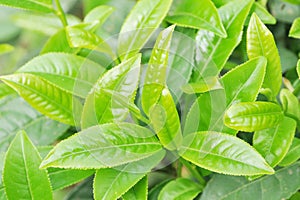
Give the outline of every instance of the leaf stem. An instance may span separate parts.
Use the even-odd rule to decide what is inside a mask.
[[[64,27],[68,26],[67,20],[66,17],[65,12],[64,12],[59,0],[55,0],[55,5],[56,3],[57,10],[54,11],[55,13],[60,19]]]
[[[189,162],[182,158],[179,158],[180,161],[190,172],[198,181],[201,185],[205,186],[206,185],[206,181],[204,179],[200,174]]]

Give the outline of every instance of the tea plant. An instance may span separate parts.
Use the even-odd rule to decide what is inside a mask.
[[[13,19],[16,25],[11,30],[28,40],[30,55],[22,54],[17,56],[22,65],[7,57],[6,67],[1,71],[0,98],[0,173],[2,177],[0,184],[0,199],[131,199],[199,199],[203,200],[232,199],[298,199],[300,195],[300,141],[299,137],[300,111],[300,61],[296,55],[300,50],[291,44],[299,45],[300,31],[300,21],[297,14],[281,17],[285,7],[276,10],[281,4],[292,9],[300,9],[300,1],[284,1],[224,0],[141,0],[136,2],[130,0],[84,1],[78,5],[84,5],[84,15],[79,18],[76,11],[66,12],[67,7],[72,7],[72,1],[46,0],[0,0],[1,5],[26,10],[16,12],[3,7],[8,13],[14,12]],[[7,42],[0,45],[0,54],[15,55],[21,47],[8,33]],[[293,22],[288,36],[295,39],[291,42],[284,31],[273,36],[279,29],[286,30],[286,24]],[[265,24],[275,24],[278,18],[277,28]]]

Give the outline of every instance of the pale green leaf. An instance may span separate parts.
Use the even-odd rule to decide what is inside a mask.
[[[170,12],[169,16],[165,17],[167,21],[176,25],[186,27],[198,29],[204,29],[212,32],[216,34],[221,37],[227,37],[226,31],[221,21],[220,17],[216,8],[213,3],[209,0],[200,0],[202,1],[194,0],[190,0],[188,1],[182,0],[176,2],[174,11]]]
[[[219,81],[217,77],[205,77],[207,78],[200,79],[198,82],[186,84],[187,85],[182,86],[182,90],[186,93],[188,94],[203,93],[212,90],[219,89],[223,88]]]
[[[233,130],[226,127],[223,122],[223,117],[225,112],[233,103],[242,102],[250,102],[255,100],[258,94],[263,81],[266,65],[266,59],[262,57],[252,59],[245,63],[237,67],[230,71],[222,77],[220,81],[224,88],[224,91],[223,89],[211,91],[203,94],[195,101],[190,110],[185,124],[184,134],[186,134],[198,131],[205,131],[210,130],[234,134],[238,131]]]
[[[280,200],[287,199],[293,194],[300,188],[300,164],[299,162],[291,166],[278,170],[275,174],[263,177],[250,182],[244,177],[239,177],[220,175],[216,174],[208,183],[204,190],[200,200],[235,200],[239,199],[246,200],[252,200],[256,199],[263,200]]]
[[[5,192],[5,188],[1,186],[0,187],[0,200],[7,200],[7,198]]]
[[[172,181],[171,181],[165,185],[159,194],[158,199],[158,200],[175,199],[193,200],[201,191],[202,189],[202,187],[191,180],[183,178],[179,178]]]
[[[82,169],[97,169],[117,166],[142,159],[150,156],[161,150],[162,148],[155,136],[151,131],[143,127],[136,125],[127,123],[113,124],[105,124],[91,127],[80,132],[61,142],[57,145],[55,147],[42,162],[41,167],[48,167],[71,168]]]
[[[1,188],[3,184],[2,183],[2,176],[4,164],[5,154],[5,152],[0,152],[0,188]],[[1,193],[0,196],[1,197]],[[1,198],[0,199],[1,200]]]
[[[279,164],[281,166],[287,166],[297,161],[300,157],[300,139],[295,137],[293,140],[292,145],[290,147],[288,152],[284,158]]]
[[[43,12],[47,12],[45,13],[51,12],[53,11],[52,0],[21,0],[23,1],[17,0],[0,0],[0,5],[3,5],[11,7],[23,9],[36,11]]]
[[[256,150],[263,156],[270,166],[275,167],[284,157],[288,151],[290,146],[291,146],[294,136],[296,128],[296,121],[288,117],[284,117],[279,123],[278,125],[272,128],[266,129],[260,131],[256,131],[253,137],[253,145]]]
[[[0,83],[0,100],[3,98],[13,94],[16,94],[16,92],[10,87],[3,83]]]
[[[289,33],[289,37],[298,38],[299,40],[300,36],[300,17],[296,19],[295,19],[290,29]]]
[[[123,195],[122,194],[122,199],[125,200],[147,200],[148,188],[148,176],[146,176],[143,178],[129,190]]]
[[[119,198],[137,183],[161,161],[165,154],[164,150],[157,153],[147,158],[120,166],[116,168],[98,169],[94,181],[94,198],[97,200],[115,200]]]
[[[14,50],[14,47],[12,45],[8,44],[0,44],[0,55],[3,54],[8,53]]]
[[[226,112],[224,116],[224,121],[225,125],[233,129],[238,130],[250,132],[255,131],[263,130],[263,129],[275,127],[281,121],[283,117],[283,112],[280,106],[274,103],[266,102],[246,102],[248,103],[242,102],[244,103],[238,103],[231,106]]]
[[[6,194],[9,200],[10,199],[52,199],[52,191],[49,180],[47,175],[47,171],[43,169],[38,169],[41,162],[41,158],[39,154],[34,146],[26,135],[24,131],[22,131],[17,134],[15,138],[12,142],[6,154],[3,173],[3,180],[5,187]]]
[[[175,150],[179,148],[181,144],[182,140],[182,136],[179,116],[176,109],[176,105],[175,105],[169,90],[165,87],[162,91],[160,96],[158,102],[151,107],[149,111],[149,117],[151,121],[151,124],[157,135],[160,141],[164,147],[170,150]]]
[[[29,73],[40,77],[50,82],[56,86],[69,92],[80,97],[85,98],[99,77],[105,70],[105,68],[98,64],[88,59],[78,56],[70,54],[60,53],[49,53],[37,57],[33,59],[19,69],[16,73]]]
[[[299,101],[297,97],[290,91],[287,89],[283,88],[280,93],[280,99],[282,106],[283,110],[285,114],[286,115],[296,120],[296,121],[300,120],[300,116]]]
[[[89,94],[86,99],[86,101],[83,110],[82,119],[81,123],[83,129],[94,125],[110,122],[122,121],[128,116],[129,110],[129,105],[134,103],[133,102],[138,85],[140,70],[140,65],[141,55],[136,55],[113,68],[106,73],[98,80]]]
[[[221,7],[218,11],[227,34],[227,38],[222,38],[218,36],[213,33],[206,30],[202,30],[198,31],[196,38],[196,53],[195,58],[196,62],[197,70],[196,80],[202,77],[213,76],[217,76],[221,70],[224,66],[229,57],[235,48],[241,40],[242,32],[244,23],[248,14],[253,3],[253,0],[235,0]]]
[[[268,11],[265,6],[262,5],[258,2],[254,2],[254,4],[253,4],[249,14],[246,20],[245,25],[249,25],[250,18],[252,14],[252,13],[256,13],[260,19],[261,19],[264,24],[276,24],[276,18],[270,13]]]
[[[0,79],[19,93],[30,105],[43,114],[53,119],[61,122],[67,124],[74,125],[78,114],[76,113],[80,111],[82,105],[78,99],[74,98],[72,94],[58,87],[46,80],[38,76],[22,73],[17,73],[19,74],[8,75],[0,77]]]
[[[266,73],[263,85],[263,88],[267,88],[271,89],[273,97],[277,95],[280,89],[282,81],[281,66],[279,54],[272,33],[268,29],[261,21],[254,12],[250,20],[249,26],[247,30],[247,54],[250,59],[255,57],[262,56],[266,57],[267,61]]]
[[[233,175],[248,175],[271,174],[274,172],[273,170],[266,162],[258,152],[247,143],[240,139],[236,137],[227,134],[215,132],[198,132],[187,135],[184,139],[182,146],[180,150],[180,154],[184,159],[188,160],[197,165],[201,167],[215,172]]]
[[[160,24],[166,15],[171,5],[172,0],[139,0],[127,17],[121,29],[118,42],[118,52],[119,56],[123,59],[127,59],[138,52],[144,45],[150,37],[155,30]]]
[[[297,67],[296,68],[299,79],[300,79],[300,58],[297,63]]]

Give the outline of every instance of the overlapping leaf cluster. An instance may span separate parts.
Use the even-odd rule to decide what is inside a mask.
[[[284,75],[280,54],[273,35],[265,24],[273,24],[277,21],[266,9],[266,1],[241,0],[141,0],[135,3],[125,1],[126,6],[132,7],[125,20],[113,18],[115,9],[122,6],[118,1],[110,0],[105,6],[87,0],[84,5],[91,8],[81,20],[73,15],[66,15],[59,1],[13,0],[0,0],[0,4],[37,12],[33,14],[21,13],[16,16],[16,23],[23,27],[41,32],[49,37],[42,47],[38,55],[9,75],[1,75],[0,94],[0,172],[3,178],[0,182],[0,199],[52,199],[55,192],[86,179],[68,195],[68,199],[86,197],[97,199],[204,199],[279,199],[288,198],[300,188],[300,172],[299,168],[300,146],[298,131],[300,120],[299,90],[300,84],[296,79],[294,86]],[[300,20],[296,18],[290,30],[289,37],[300,38]],[[235,52],[243,52],[242,62],[233,65]],[[0,53],[15,51],[11,45],[1,44]],[[292,66],[300,75],[300,59],[297,66]],[[79,193],[85,188],[90,189],[84,194]],[[296,0],[290,3],[300,4]],[[35,27],[33,23],[41,24]],[[88,177],[93,176],[92,182]]]

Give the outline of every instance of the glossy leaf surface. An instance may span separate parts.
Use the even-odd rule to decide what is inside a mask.
[[[279,164],[281,166],[287,166],[297,161],[300,157],[300,139],[295,137],[294,139],[293,137],[292,145],[290,147],[288,152],[284,158]]]
[[[218,36],[211,32],[205,30],[201,30],[197,33],[196,40],[196,54],[195,56],[197,69],[199,74],[203,77],[214,76],[218,75],[221,70],[234,49],[239,43],[241,39],[241,36],[244,23],[247,16],[254,1],[250,0],[241,1],[239,0],[235,0],[221,7],[218,11],[227,34],[227,38],[222,38]]]
[[[165,151],[161,151],[156,154],[144,159],[137,161],[115,168],[99,169],[96,174],[94,181],[94,198],[97,200],[106,200],[117,199],[126,192],[137,183],[154,167],[162,160],[165,154]]]
[[[213,32],[221,37],[225,37],[227,36],[225,28],[223,26],[217,10],[211,0],[204,0],[200,1],[194,0],[187,1],[181,0],[182,1],[176,2],[176,6],[174,11],[166,18],[167,21],[176,25],[186,27],[198,29],[204,29]]]
[[[3,180],[5,187],[6,194],[9,199],[52,199],[52,192],[49,179],[48,180],[47,171],[39,168],[41,162],[41,158],[39,154],[27,136],[25,132],[22,131],[17,134],[15,138],[12,142],[6,154],[4,166],[3,176]]]
[[[125,200],[147,200],[148,188],[148,177],[146,176],[143,178],[129,190],[123,195],[122,194],[122,199]]]
[[[277,95],[281,86],[282,79],[281,70],[281,66],[279,54],[272,34],[268,29],[261,21],[255,13],[251,17],[248,29],[247,30],[247,52],[249,59],[254,58],[258,56],[265,56],[268,62],[267,64],[266,73],[263,85],[263,87],[271,89],[273,97]]]
[[[299,172],[300,163],[298,162],[291,166],[278,170],[275,174],[263,177],[250,182],[243,177],[239,177],[220,175],[215,175],[207,185],[200,199],[203,200],[221,199],[226,200],[231,200],[238,199],[249,200],[258,199],[263,200],[278,199],[287,199],[293,194],[300,188],[300,170]]]
[[[298,19],[295,19],[293,23],[289,33],[289,37],[298,38],[299,40],[300,36],[300,18],[296,18]]]
[[[187,117],[184,133],[185,134],[191,133],[197,131],[205,131],[210,130],[234,134],[237,132],[226,127],[223,122],[223,117],[226,111],[233,103],[242,102],[250,102],[255,100],[257,96],[263,81],[266,65],[266,59],[262,57],[252,59],[245,63],[237,67],[230,71],[222,77],[220,81],[224,88],[224,89],[217,90],[208,92],[201,95],[199,97],[194,103],[191,108]]]
[[[83,110],[83,114],[81,124],[83,129],[94,125],[101,124],[109,122],[122,121],[128,116],[130,104],[133,104],[133,102],[138,85],[140,70],[140,65],[141,55],[136,55],[113,68],[103,75],[96,83],[86,99],[86,101]]]
[[[53,119],[61,122],[66,124],[75,125],[75,110],[80,109],[81,105],[78,99],[73,98],[72,94],[58,87],[44,79],[34,75],[22,73],[17,74],[2,76],[0,79],[19,93],[30,105],[43,114]]]
[[[196,132],[188,135],[184,138],[180,153],[183,158],[203,168],[219,173],[234,175],[247,175],[272,174],[273,170],[265,161],[259,153],[247,143],[240,139],[230,135],[222,133],[214,132]]]
[[[261,130],[268,128],[275,127],[281,121],[283,117],[283,113],[280,106],[276,104],[267,102],[250,102],[248,103],[238,103],[231,106],[226,112],[224,116],[224,121],[225,125],[236,130],[239,130],[249,132]]]
[[[56,86],[65,90],[77,96],[85,98],[99,77],[105,70],[105,68],[98,64],[88,59],[78,56],[70,54],[60,53],[49,53],[37,57],[32,60],[26,64],[17,71],[19,73],[29,73],[40,77],[50,82]]]
[[[200,185],[197,184],[191,180],[183,178],[178,178],[178,179],[171,181],[165,185],[159,194],[158,199],[158,200],[173,199],[179,199],[192,200],[200,193],[202,189]]]
[[[0,5],[3,5],[18,8],[29,10],[37,11],[42,12],[51,12],[53,9],[52,5],[52,1],[50,0],[25,0],[21,1],[15,0],[0,0]]]
[[[147,69],[144,82],[142,97],[142,106],[144,111],[148,116],[149,112],[149,109],[157,102],[166,83],[168,60],[170,46],[173,32],[175,27],[171,26],[160,33],[153,48],[149,63]]]
[[[158,102],[151,107],[149,113],[149,117],[151,121],[151,125],[152,125],[160,141],[164,147],[170,150],[174,150],[179,148],[181,144],[182,140],[182,136],[179,116],[176,109],[176,105],[175,105],[173,100],[171,94],[167,88],[163,88],[161,95],[159,98]]]
[[[139,160],[150,156],[161,150],[161,145],[151,131],[143,127],[137,125],[126,123],[122,123],[118,124],[107,124],[91,127],[82,131],[59,143],[47,156],[41,164],[42,168],[49,167],[69,168],[84,169],[95,169],[112,167]]]
[[[172,0],[141,0],[136,4],[127,17],[121,29],[119,37],[118,50],[119,56],[124,59],[127,59],[138,52],[144,45],[150,37],[155,30],[160,24],[166,15],[171,5]]]
[[[291,146],[294,136],[296,128],[296,121],[288,117],[284,117],[279,123],[278,125],[272,128],[266,129],[260,131],[256,131],[253,137],[253,145],[256,150],[262,155],[269,164],[270,166],[275,167],[284,157],[288,151],[290,146]]]

